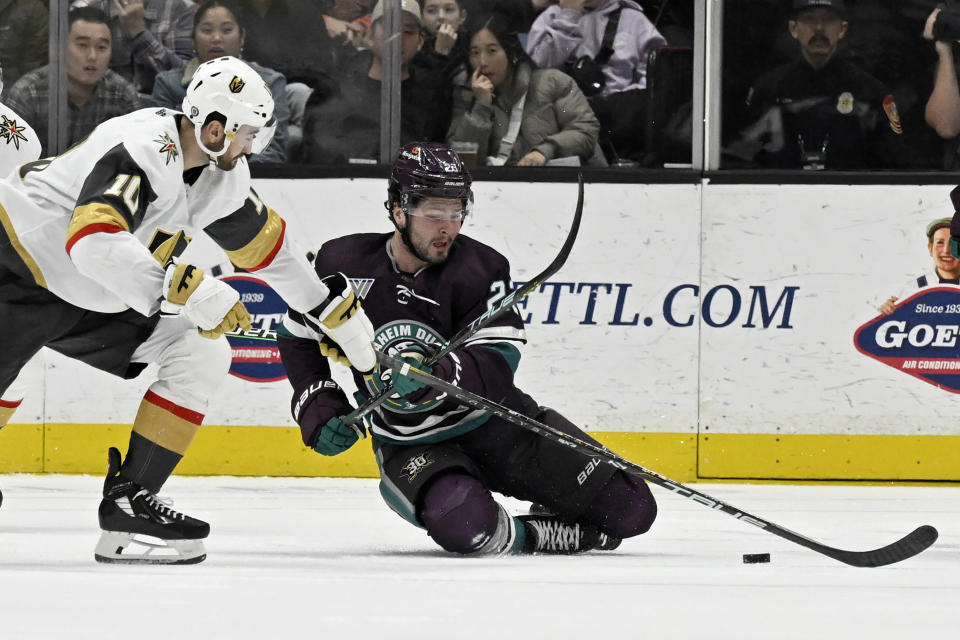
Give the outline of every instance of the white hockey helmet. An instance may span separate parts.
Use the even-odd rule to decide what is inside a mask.
[[[203,151],[214,157],[222,155],[241,127],[245,125],[259,129],[252,145],[252,153],[259,153],[268,146],[275,132],[274,103],[270,90],[259,74],[244,62],[234,57],[226,56],[210,60],[198,66],[188,87],[182,106],[182,111],[195,126],[195,133],[197,141]],[[210,115],[216,112],[226,118],[225,129],[228,139],[219,152],[210,150],[201,142],[201,129]]]

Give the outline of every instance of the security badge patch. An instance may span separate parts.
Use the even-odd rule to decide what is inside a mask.
[[[898,109],[893,96],[888,94],[883,101],[883,107],[891,128],[894,133],[900,135],[903,131]]]
[[[884,98],[882,102],[883,109],[891,129],[895,134],[899,135],[903,133],[902,124],[897,106],[894,98],[892,94],[888,94]],[[849,115],[854,111],[855,99],[851,92],[845,91],[840,94],[837,101],[836,110],[843,115]]]
[[[8,145],[12,143],[15,148],[19,150],[21,141],[27,141],[24,131],[26,130],[25,126],[19,125],[16,120],[9,119],[5,114],[0,117],[0,140],[5,140]]]
[[[424,453],[411,457],[407,464],[402,467],[401,472],[401,477],[406,477],[411,484],[422,470],[434,462]]]

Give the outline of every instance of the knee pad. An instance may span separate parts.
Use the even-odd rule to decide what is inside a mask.
[[[231,349],[226,339],[222,337],[212,340],[202,337],[194,328],[184,332],[181,339],[173,341],[162,350],[156,360],[159,367],[157,381],[150,387],[153,392],[172,402],[201,413],[205,412],[210,396],[217,390],[228,370],[231,362]]]
[[[420,501],[419,519],[425,526],[430,537],[445,550],[463,554],[481,552],[497,531],[500,508],[489,491],[478,479],[464,473],[448,473],[439,476],[428,485]]]
[[[610,479],[584,514],[584,518],[597,526],[606,534],[620,538],[627,538],[642,534],[649,530],[657,516],[657,507],[655,499],[646,483],[642,480],[619,470]]]

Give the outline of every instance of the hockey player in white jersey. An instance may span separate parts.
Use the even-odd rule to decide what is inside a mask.
[[[32,127],[20,116],[0,101],[0,178],[4,177],[21,164],[38,159],[41,151],[41,145]],[[15,411],[22,401],[23,395],[22,385],[15,380],[0,397],[0,425],[4,424]],[[3,90],[3,76],[2,63],[0,63],[0,96]],[[2,492],[0,492],[0,504],[2,504]]]
[[[20,116],[7,106],[0,102],[0,178],[6,176],[16,167],[23,163],[35,160],[40,156],[41,146],[36,134],[29,124]],[[3,77],[2,65],[0,65],[0,95],[3,90]]]
[[[88,138],[59,156],[25,164],[0,183],[0,338],[0,394],[13,382],[23,364],[43,346],[126,379],[138,375],[148,363],[158,363],[158,377],[146,392],[136,415],[126,457],[112,447],[99,515],[102,532],[94,557],[103,562],[193,563],[204,560],[209,524],[178,512],[155,496],[188,448],[203,419],[208,400],[228,370],[231,349],[221,334],[250,325],[250,318],[234,289],[176,258],[194,235],[204,232],[226,251],[232,263],[265,279],[291,307],[306,314],[346,351],[359,370],[375,367],[371,326],[345,278],[337,273],[321,279],[289,237],[284,220],[253,193],[245,155],[264,149],[272,138],[273,104],[270,91],[256,72],[236,58],[224,57],[200,64],[187,91],[182,113],[166,109],[144,109],[103,122]],[[10,418],[0,413],[0,427]]]

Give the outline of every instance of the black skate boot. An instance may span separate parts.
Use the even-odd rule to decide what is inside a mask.
[[[590,525],[567,523],[552,515],[529,515],[518,517],[524,524],[527,536],[523,551],[530,553],[559,554],[567,555],[581,553],[592,550],[612,550],[620,544],[620,539],[605,535],[596,528]]]
[[[110,563],[185,564],[199,563],[206,558],[202,539],[209,535],[209,524],[173,510],[168,503],[138,484],[119,475],[121,456],[119,450],[111,447],[108,453],[108,470],[98,514],[102,533],[95,551],[96,561]],[[137,546],[127,550],[132,543]]]
[[[533,502],[529,508],[529,514],[528,518],[541,519],[545,517],[549,519],[556,520],[558,516],[551,510],[541,503]],[[598,541],[593,550],[614,550],[621,544],[622,539],[598,532]]]

